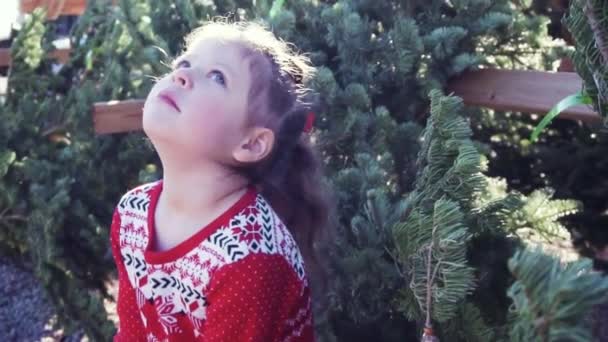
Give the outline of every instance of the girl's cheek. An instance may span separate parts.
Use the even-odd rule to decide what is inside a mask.
[[[226,120],[230,116],[227,113],[227,109],[225,103],[215,100],[212,98],[206,97],[206,101],[200,101],[197,106],[199,109],[199,118],[204,122],[208,121],[214,123],[219,124]]]

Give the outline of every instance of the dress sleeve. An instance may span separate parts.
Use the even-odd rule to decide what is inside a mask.
[[[118,272],[118,278],[119,284],[117,304],[117,313],[119,321],[118,331],[113,338],[113,342],[118,342],[145,341],[145,330],[136,301],[136,294],[128,278],[128,275],[124,264],[124,260],[120,251],[119,237],[120,225],[120,216],[117,207],[114,211],[112,221],[110,233],[110,242],[113,256]]]
[[[223,266],[212,274],[207,293],[208,306],[206,320],[203,326],[200,341],[244,341],[257,342],[290,341],[313,342],[314,338],[309,288],[297,275],[283,255],[251,254],[236,262]]]

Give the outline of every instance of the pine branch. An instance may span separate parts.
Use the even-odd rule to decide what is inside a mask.
[[[591,261],[587,259],[568,264],[562,265],[559,260],[545,254],[539,249],[533,250],[525,249],[517,252],[509,262],[509,268],[517,280],[508,292],[514,303],[514,322],[511,333],[511,339],[519,341],[552,341],[557,340],[580,341],[587,341],[591,339],[589,326],[581,317],[587,314],[593,304],[603,301],[608,297],[608,279],[591,269]]]
[[[608,114],[608,101],[607,97],[608,89],[608,47],[607,34],[605,22],[608,14],[608,4],[604,1],[586,0],[570,1],[569,11],[564,21],[573,37],[575,42],[575,50],[571,56],[576,70],[583,80],[585,93],[591,97],[594,101],[593,105],[595,110],[606,119]]]
[[[450,336],[450,341],[482,342],[493,341],[497,342],[501,339],[498,338],[501,334],[502,327],[488,326],[485,322],[479,309],[475,304],[468,302],[459,308],[457,315],[443,326],[443,336]]]
[[[608,42],[604,36],[604,31],[606,28],[605,24],[603,25],[600,21],[595,12],[595,7],[592,0],[587,0],[583,6],[583,11],[587,17],[592,32],[594,37],[597,48],[603,58],[604,65],[608,64]]]

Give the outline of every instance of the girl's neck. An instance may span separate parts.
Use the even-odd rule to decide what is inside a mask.
[[[176,216],[185,217],[197,217],[213,211],[219,207],[228,207],[242,196],[246,192],[249,181],[244,177],[224,166],[210,163],[192,163],[188,165],[163,162],[163,188],[159,199],[165,208]]]

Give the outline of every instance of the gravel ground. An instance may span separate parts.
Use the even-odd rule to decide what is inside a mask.
[[[56,319],[56,315],[51,304],[44,296],[43,290],[35,277],[29,272],[21,268],[6,258],[0,256],[0,342],[31,342],[35,341],[48,342],[56,341],[67,342],[77,342],[88,341],[81,329],[70,335],[65,335],[61,329],[53,331],[52,326]],[[106,311],[110,313],[110,319],[116,322],[115,309],[115,303],[105,302]],[[109,286],[110,294],[115,297],[117,292],[115,280]]]

